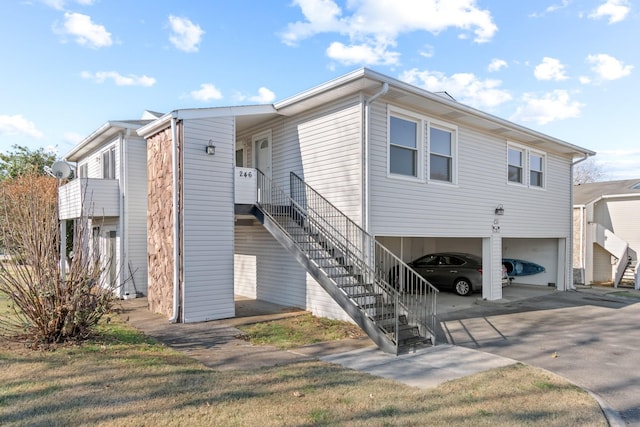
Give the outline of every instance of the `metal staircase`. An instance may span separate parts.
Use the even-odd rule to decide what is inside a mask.
[[[295,174],[290,173],[290,194],[286,193],[258,170],[257,187],[257,201],[254,214],[271,234],[297,259],[314,278],[369,336],[384,352],[399,354],[426,343],[435,344],[436,300],[437,290],[403,262],[389,251]],[[391,275],[394,286],[389,283]]]
[[[628,257],[627,262],[620,281],[620,286],[625,286],[636,287],[636,275],[637,261],[635,261],[630,257]]]

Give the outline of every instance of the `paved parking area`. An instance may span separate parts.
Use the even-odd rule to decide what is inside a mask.
[[[557,373],[578,385],[597,394],[619,413],[628,425],[640,426],[640,370],[638,366],[640,346],[640,291],[607,288],[601,289],[593,288],[545,295],[498,304],[475,304],[462,310],[449,311],[439,315],[440,341],[513,359]]]

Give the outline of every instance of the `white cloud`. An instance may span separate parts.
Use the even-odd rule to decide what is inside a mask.
[[[593,65],[591,70],[597,74],[600,79],[605,80],[616,80],[631,74],[633,67],[632,65],[624,65],[623,62],[607,54],[597,54],[593,55],[588,55],[586,59],[587,62]]]
[[[430,45],[426,44],[420,52],[419,50],[419,55],[425,57],[425,58],[429,58],[433,57],[435,53],[435,49],[434,46]]]
[[[417,69],[412,69],[401,74],[400,79],[433,92],[445,91],[462,103],[468,104],[477,108],[486,107],[494,107],[508,101],[512,98],[508,91],[498,88],[503,83],[499,80],[491,79],[480,80],[473,73],[458,73],[448,76],[440,72],[427,70],[421,71]]]
[[[388,51],[385,45],[371,45],[365,44],[346,46],[339,42],[333,42],[326,51],[328,57],[345,65],[361,64],[364,65],[397,65],[400,54],[397,52]]]
[[[604,18],[608,17],[609,25],[624,20],[630,11],[629,0],[607,0],[589,14],[589,18],[596,19]]]
[[[66,4],[70,2],[67,0],[42,0],[42,4],[43,3],[48,6],[58,10],[64,10]],[[75,0],[74,2],[80,5],[85,6],[89,6],[93,4],[95,0]]]
[[[606,174],[606,179],[610,180],[633,179],[640,177],[640,150],[629,150],[622,149],[620,150],[598,150],[597,154],[594,159],[596,162]]]
[[[258,95],[250,97],[249,98],[250,101],[258,103],[265,104],[273,102],[275,99],[275,93],[265,87],[260,87],[258,91]]]
[[[75,145],[80,142],[85,138],[85,137],[86,136],[76,132],[65,132],[63,135],[63,140],[66,142],[71,143]]]
[[[205,32],[199,25],[193,23],[187,18],[182,18],[171,15],[169,17],[169,21],[171,32],[169,39],[172,44],[178,49],[187,52],[197,52],[199,48],[199,45]]]
[[[109,79],[113,81],[117,86],[139,86],[148,87],[153,86],[156,82],[155,78],[144,75],[141,76],[133,75],[124,76],[117,72],[113,71],[105,71],[93,73],[83,71],[80,76],[85,79],[93,80],[98,83],[102,83]]]
[[[589,84],[593,81],[587,76],[580,76],[579,78],[579,82],[582,84]]]
[[[558,4],[553,4],[547,7],[543,13],[536,12],[529,14],[531,15],[528,16],[537,18],[545,15],[548,13],[552,13],[558,10],[565,8],[570,4],[569,0],[563,0]]]
[[[208,83],[200,84],[200,89],[190,92],[191,97],[196,100],[201,101],[219,100],[223,98],[222,93],[212,84]]]
[[[37,129],[34,123],[28,120],[23,115],[17,114],[19,115],[0,115],[0,135],[6,134],[11,135],[23,135],[35,138],[41,138],[45,135],[41,131]]]
[[[305,20],[288,24],[287,28],[281,35],[282,42],[291,46],[297,45],[300,41],[321,33],[336,33],[349,38],[348,43],[334,41],[327,50],[333,59],[349,64],[365,61],[366,64],[394,64],[398,62],[399,53],[387,50],[396,46],[396,41],[399,35],[416,31],[426,31],[436,35],[450,28],[455,28],[464,32],[472,32],[476,43],[488,42],[498,30],[489,11],[478,8],[475,0],[440,1],[436,0],[406,0],[399,2],[392,0],[369,0],[347,1],[344,11],[334,0],[294,0],[293,5],[300,7]]]
[[[542,63],[541,63],[535,67],[534,72],[535,77],[539,80],[553,80],[557,81],[566,80],[568,77],[565,75],[564,70],[565,66],[557,59],[548,57],[544,57]]]
[[[491,72],[496,72],[503,68],[504,68],[508,67],[508,63],[505,60],[494,58],[491,62],[488,67],[488,71]]]
[[[564,90],[554,90],[553,92],[547,93],[540,97],[530,93],[524,93],[522,100],[522,105],[518,107],[515,113],[509,120],[524,122],[533,122],[542,125],[558,120],[579,117],[584,104],[575,101],[571,101],[569,93]]]
[[[77,43],[84,46],[95,48],[107,47],[112,45],[111,33],[109,33],[103,25],[93,23],[90,16],[78,13],[65,12],[64,17],[65,20],[62,28],[56,28],[55,31],[61,34],[67,34],[74,37]]]

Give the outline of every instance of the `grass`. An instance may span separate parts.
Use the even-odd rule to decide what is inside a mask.
[[[364,336],[362,330],[352,323],[313,316],[309,313],[299,316],[248,325],[242,325],[237,327],[246,334],[246,338],[254,344],[261,345],[270,345],[284,349],[288,349],[325,341],[337,340],[347,338],[355,338]]]
[[[0,343],[0,426],[72,426],[77,425],[132,426],[154,425],[173,426],[187,425],[256,426],[410,426],[415,425],[450,426],[569,426],[605,426],[606,422],[596,402],[584,391],[547,372],[519,364],[448,382],[434,389],[421,390],[328,363],[315,361],[243,371],[215,371],[141,334],[115,318],[108,324],[102,324],[97,338],[80,345],[61,347],[55,351],[33,352],[16,343]]]

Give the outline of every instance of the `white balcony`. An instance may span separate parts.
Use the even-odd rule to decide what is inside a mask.
[[[119,180],[111,179],[78,178],[59,188],[58,196],[59,208],[59,219],[71,219],[85,216],[90,217],[115,217],[119,216]]]
[[[251,168],[235,167],[235,204],[243,204],[252,205],[256,203],[257,199],[257,173],[256,169]]]

